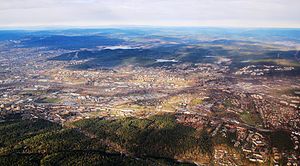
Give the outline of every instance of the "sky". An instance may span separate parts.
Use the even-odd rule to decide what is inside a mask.
[[[0,28],[11,27],[32,27],[36,26],[49,27],[63,26],[70,27],[81,27],[116,26],[201,26],[224,27],[275,27],[300,28],[300,0],[0,0]]]

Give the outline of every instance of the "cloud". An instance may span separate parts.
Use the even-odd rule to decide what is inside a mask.
[[[111,25],[150,25],[203,26],[265,26],[300,27],[300,12],[299,8],[300,4],[300,0],[206,0],[115,0],[21,0],[0,0],[0,27],[13,26],[37,26],[35,25],[50,26],[60,25],[69,26],[88,26]]]

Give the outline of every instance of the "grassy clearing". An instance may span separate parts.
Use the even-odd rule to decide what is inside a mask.
[[[299,62],[286,59],[259,59],[255,60],[248,61],[251,63],[273,63],[277,65],[284,66],[296,67],[300,67],[300,63]]]
[[[262,124],[262,120],[260,116],[258,116],[260,115],[256,113],[252,113],[248,111],[244,111],[244,112],[240,114],[240,117],[242,121],[250,125],[254,126],[258,126]]]
[[[196,99],[192,99],[190,103],[191,106],[194,106],[199,105],[203,103],[203,100],[199,98],[194,98]]]
[[[58,103],[62,100],[58,98],[43,98],[41,99],[40,99],[36,102],[41,103]]]

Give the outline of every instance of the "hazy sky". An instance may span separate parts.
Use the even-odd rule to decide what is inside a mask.
[[[233,27],[237,26],[250,27],[300,27],[300,0],[0,0],[0,27],[48,26],[91,26],[114,25],[147,25],[182,26],[225,26]]]

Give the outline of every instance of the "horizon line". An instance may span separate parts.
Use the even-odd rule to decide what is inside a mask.
[[[144,25],[140,24],[142,25],[88,25],[84,26],[70,25],[49,25],[51,26],[43,25],[22,26],[0,26],[0,30],[41,30],[58,29],[56,30],[65,29],[94,29],[115,28],[210,28],[231,29],[300,29],[300,27],[292,27],[272,26],[221,26],[201,25]]]

